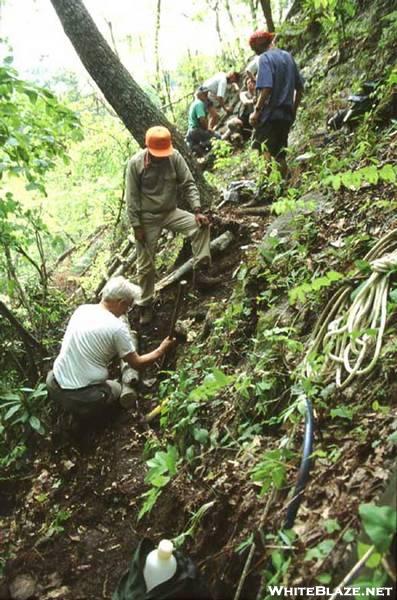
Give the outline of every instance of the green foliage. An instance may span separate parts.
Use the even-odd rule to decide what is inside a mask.
[[[272,203],[271,209],[276,215],[280,215],[292,212],[303,211],[313,211],[316,205],[314,201],[300,199],[301,193],[299,189],[295,188],[288,188],[286,196],[279,197],[279,199]]]
[[[350,420],[350,422],[353,418],[355,410],[357,409],[353,406],[340,406],[334,409],[331,409],[330,414],[331,418],[335,418],[338,417]]]
[[[1,143],[0,158],[0,173],[3,180],[6,175],[22,177],[28,181],[28,189],[39,189],[45,191],[43,177],[47,171],[55,165],[55,159],[60,156],[66,159],[65,148],[65,142],[72,136],[76,139],[80,137],[80,131],[79,122],[74,113],[60,103],[51,92],[19,79],[16,71],[6,63],[0,67],[0,113],[1,117],[0,136]]]
[[[335,540],[327,539],[322,541],[314,547],[307,550],[303,561],[321,560],[328,556],[331,551],[335,545]]]
[[[221,394],[234,380],[233,376],[224,375],[223,371],[213,365],[212,357],[207,357],[202,360],[197,359],[192,363],[188,361],[179,370],[162,383],[160,390],[160,397],[166,401],[161,420],[162,427],[173,433],[175,441],[181,454],[186,456],[190,460],[194,459],[196,445],[205,445],[213,442],[207,427],[203,426],[205,422],[205,416],[208,404],[212,406],[222,403]]]
[[[218,368],[214,368],[205,376],[202,384],[192,390],[189,395],[189,399],[195,402],[206,401],[212,398],[221,390],[230,384],[234,378],[226,375]]]
[[[298,302],[304,303],[307,296],[329,287],[335,282],[343,279],[343,275],[335,271],[330,271],[323,276],[312,279],[312,281],[302,283],[289,291],[289,300],[292,305]]]
[[[81,139],[80,123],[74,113],[57,100],[51,92],[22,80],[10,65],[12,59],[8,59],[0,68],[0,274],[0,292],[22,307],[22,316],[29,318],[31,327],[43,330],[45,323],[45,311],[48,292],[47,244],[49,233],[40,210],[31,206],[27,208],[21,199],[21,187],[26,186],[22,193],[31,196],[33,191],[45,195],[45,177],[49,170],[53,169],[58,159],[67,161],[66,148],[67,141]]]
[[[394,45],[397,37],[397,10],[395,10],[382,17],[382,22],[384,25],[382,29],[382,33],[381,38],[379,41],[379,47],[383,49],[388,47]],[[396,70],[395,73],[396,76]]]
[[[173,540],[174,545],[177,547],[181,546],[185,541],[188,536],[193,538],[203,518],[209,509],[213,507],[216,502],[212,501],[211,502],[205,503],[194,512],[193,513],[184,532],[179,535],[175,538]]]
[[[152,458],[148,460],[146,464],[149,468],[148,472],[145,478],[145,482],[151,485],[150,489],[141,496],[145,499],[137,518],[140,519],[146,514],[150,512],[158,499],[164,487],[169,483],[171,479],[177,472],[178,454],[177,450],[174,446],[168,445],[166,451],[157,451]]]
[[[72,512],[68,510],[63,510],[59,508],[59,505],[54,505],[51,510],[51,514],[53,518],[47,526],[47,524],[43,525],[41,531],[46,538],[50,538],[64,532],[65,529],[64,524],[69,520],[72,515]]]
[[[266,451],[252,470],[251,478],[254,482],[259,483],[261,487],[260,491],[260,495],[263,495],[268,492],[272,485],[277,489],[281,488],[285,482],[287,473],[288,461],[290,460],[295,456],[293,452],[285,448]]]
[[[374,164],[369,166],[363,167],[354,171],[348,171],[325,177],[322,183],[327,186],[331,185],[335,191],[338,191],[342,186],[348,189],[357,190],[364,186],[371,185],[375,185],[381,182],[395,184],[397,179],[397,168],[391,164],[386,164],[379,168]]]
[[[346,22],[354,17],[357,8],[357,4],[356,0],[305,0],[304,6],[312,17],[318,19],[327,35],[335,42],[340,43],[345,40],[346,34]]]
[[[327,519],[324,523],[324,528],[327,533],[330,534],[340,530],[341,528],[337,520],[335,519]]]
[[[14,391],[0,391],[0,460],[4,466],[8,466],[19,459],[23,454],[26,449],[25,445],[30,432],[34,431],[44,436],[45,430],[43,418],[47,410],[47,392],[45,384],[39,384],[36,389],[26,388],[20,388]]]
[[[394,534],[397,521],[397,513],[396,509],[389,506],[377,506],[373,504],[361,504],[359,508],[359,512],[366,532],[378,551],[385,554],[389,547]]]

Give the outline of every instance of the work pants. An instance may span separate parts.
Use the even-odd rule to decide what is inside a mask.
[[[199,227],[196,222],[194,215],[186,211],[177,208],[167,213],[143,213],[141,216],[141,225],[144,231],[145,238],[144,242],[136,241],[137,255],[137,267],[138,283],[142,290],[142,296],[139,305],[144,306],[150,304],[153,298],[155,282],[155,260],[158,240],[163,229],[178,233],[190,238],[192,247],[193,259],[193,268],[196,268],[199,263],[205,261],[210,262],[210,232],[209,227]]]
[[[46,384],[50,399],[60,403],[63,409],[67,412],[83,417],[98,414],[116,403],[120,396],[121,392],[121,386],[116,380],[107,380],[102,383],[90,385],[83,388],[73,389],[65,389],[61,388],[55,378],[52,369],[48,374],[46,380]]]

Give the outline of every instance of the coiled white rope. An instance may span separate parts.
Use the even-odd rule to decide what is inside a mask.
[[[391,274],[397,269],[397,230],[393,230],[378,241],[364,259],[370,263],[372,272],[368,279],[354,291],[349,283],[336,292],[329,302],[318,320],[303,362],[305,377],[311,377],[331,371],[335,371],[335,380],[337,388],[343,388],[350,384],[354,377],[369,373],[374,367],[380,355],[387,316],[387,301]],[[320,367],[316,367],[316,358],[321,353],[326,358]]]

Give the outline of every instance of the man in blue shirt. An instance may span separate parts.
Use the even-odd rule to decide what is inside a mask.
[[[254,111],[250,118],[250,122],[255,129],[253,147],[260,150],[263,142],[266,146],[265,157],[273,156],[279,164],[282,177],[286,178],[288,171],[286,160],[286,149],[288,145],[288,134],[296,116],[297,109],[300,103],[304,86],[303,80],[291,54],[273,46],[275,34],[263,31],[256,31],[249,39],[250,47],[259,57],[256,85],[258,96]]]

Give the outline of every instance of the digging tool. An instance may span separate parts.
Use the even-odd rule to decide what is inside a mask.
[[[168,334],[170,338],[173,338],[175,334],[175,328],[177,320],[179,313],[181,301],[183,297],[187,284],[187,280],[183,280],[178,283],[176,300],[175,303],[172,318],[170,325],[169,334]]]
[[[172,317],[168,334],[170,338],[173,338],[175,334],[175,328],[177,320],[179,313],[181,302],[187,285],[187,281],[183,280],[178,283],[177,293]],[[165,399],[162,403],[154,407],[150,412],[145,415],[143,419],[145,423],[148,423],[161,414],[162,407],[166,405],[167,401]],[[160,368],[163,368],[165,360],[165,356],[163,356],[160,366]]]
[[[187,280],[183,280],[178,283],[177,292],[173,313],[170,324],[168,335],[171,338],[173,338],[175,334],[175,328],[179,313],[181,302],[184,295],[184,291],[187,285]],[[160,366],[161,370],[164,366],[165,360],[166,355],[164,355],[160,362]]]

